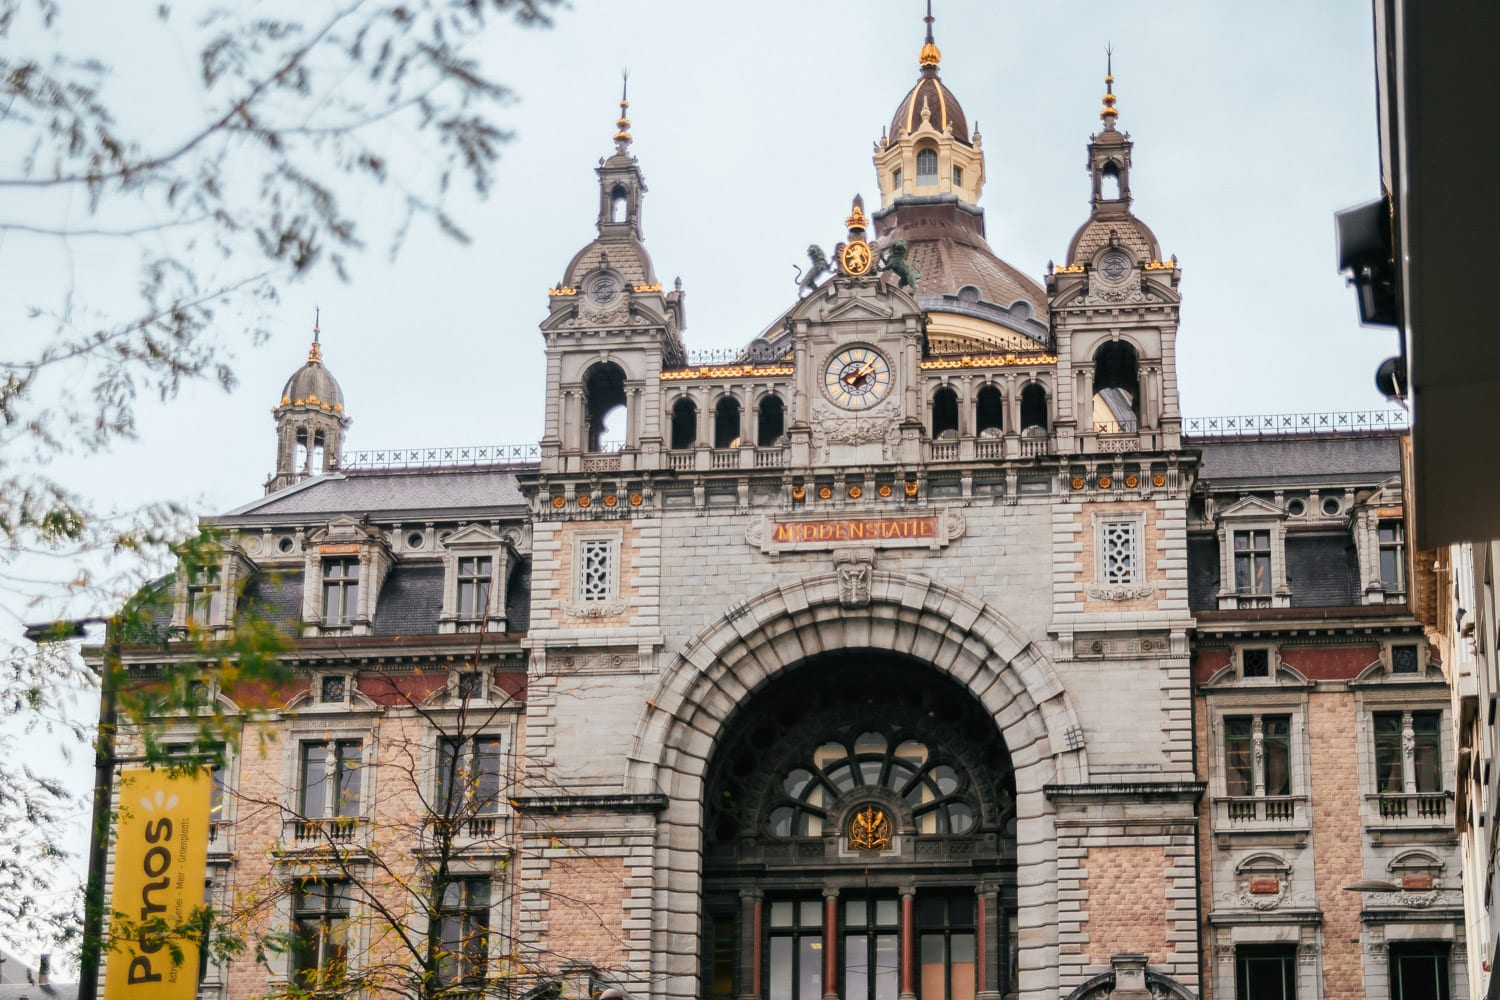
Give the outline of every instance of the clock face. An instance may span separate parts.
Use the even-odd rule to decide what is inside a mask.
[[[881,353],[872,348],[861,346],[850,346],[835,353],[826,364],[823,378],[825,390],[834,403],[847,409],[858,410],[870,408],[887,396],[893,386],[893,378],[889,363]]]

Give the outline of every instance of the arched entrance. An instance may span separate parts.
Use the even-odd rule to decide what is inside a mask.
[[[816,1000],[831,993],[847,1000],[897,1000],[902,995],[972,1000],[980,993],[1008,993],[1015,935],[1015,783],[1010,758],[992,718],[962,686],[923,663],[879,650],[852,650],[815,657],[770,681],[732,716],[708,770],[705,801],[702,957],[703,997],[759,996],[771,1000]]]
[[[1083,729],[1058,674],[1029,638],[982,600],[919,575],[880,572],[854,562],[832,573],[794,579],[745,600],[692,639],[665,670],[639,722],[628,769],[627,792],[666,796],[666,807],[655,822],[649,980],[653,996],[699,997],[704,987],[704,885],[705,863],[708,782],[722,742],[733,735],[735,713],[782,675],[815,663],[835,663],[835,656],[877,650],[922,671],[930,685],[945,677],[988,716],[1009,758],[1014,785],[1015,849],[1015,908],[1019,944],[1013,971],[1024,997],[1055,996],[1058,982],[1057,921],[1058,882],[1055,813],[1043,786],[1089,780]],[[741,921],[738,933],[753,933],[754,923]]]

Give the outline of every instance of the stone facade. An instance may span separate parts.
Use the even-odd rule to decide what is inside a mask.
[[[1117,129],[1112,92],[1088,145],[1092,207],[1063,259],[1040,284],[998,259],[983,238],[981,142],[938,77],[940,57],[930,31],[900,128],[876,145],[881,209],[851,205],[842,241],[775,320],[731,362],[698,363],[685,351],[681,289],[663,290],[641,237],[643,181],[624,113],[599,177],[599,237],[574,255],[548,295],[545,432],[533,460],[438,469],[302,467],[282,454],[310,413],[278,409],[278,472],[265,499],[209,521],[226,539],[219,604],[203,600],[204,581],[174,581],[168,625],[204,627],[222,638],[257,616],[288,636],[286,689],[260,692],[205,674],[226,715],[245,727],[227,769],[211,879],[214,902],[257,938],[300,928],[301,944],[207,969],[204,989],[229,1000],[295,985],[393,995],[429,973],[461,992],[489,981],[496,995],[822,999],[1274,996],[1390,996],[1391,967],[1440,969],[1456,998],[1465,988],[1447,800],[1454,764],[1426,739],[1446,708],[1446,682],[1406,601],[1415,567],[1391,527],[1403,523],[1390,435],[1354,433],[1184,437],[1175,369],[1180,270],[1131,207],[1131,140]],[[190,642],[126,651],[143,684],[195,658]],[[338,391],[317,355],[323,398]]]

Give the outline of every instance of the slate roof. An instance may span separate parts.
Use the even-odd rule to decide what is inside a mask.
[[[1361,603],[1360,578],[1356,550],[1352,539],[1347,533],[1302,535],[1288,534],[1285,544],[1287,581],[1292,593],[1290,602],[1292,607],[1353,606]]]
[[[304,574],[300,571],[277,570],[256,576],[249,583],[240,601],[240,610],[253,609],[270,624],[286,634],[296,635],[302,616]]]
[[[514,508],[517,515],[525,511],[525,501],[517,486],[515,468],[470,468],[350,470],[322,475],[287,488],[219,516],[207,519],[210,523],[268,518],[342,514],[392,514],[415,511]]]
[[[1399,438],[1393,435],[1320,436],[1231,440],[1188,440],[1188,446],[1202,450],[1200,478],[1216,487],[1231,481],[1257,482],[1274,480],[1280,483],[1330,481],[1380,482],[1400,472]]]
[[[438,619],[442,606],[445,570],[441,563],[406,565],[397,563],[387,576],[378,599],[375,619],[372,625],[372,634],[380,636],[437,634]]]

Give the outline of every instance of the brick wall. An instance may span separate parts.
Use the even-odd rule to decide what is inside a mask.
[[[1171,865],[1163,848],[1158,846],[1089,848],[1081,862],[1087,874],[1080,887],[1087,892],[1087,918],[1081,926],[1088,939],[1087,952],[1091,966],[1109,967],[1111,955],[1123,953],[1145,953],[1151,966],[1162,966],[1177,948],[1168,939],[1168,876]]]
[[[1328,692],[1308,699],[1313,825],[1316,851],[1315,866],[1319,905],[1323,914],[1322,936],[1324,995],[1330,997],[1357,997],[1363,995],[1360,910],[1362,893],[1340,891],[1363,877],[1361,856],[1363,843],[1360,815],[1360,770],[1357,752],[1359,737],[1353,694]]]

